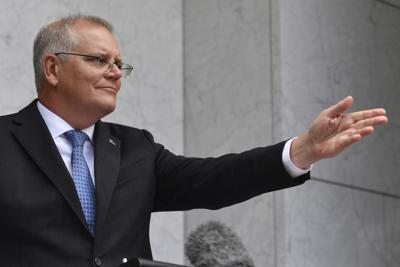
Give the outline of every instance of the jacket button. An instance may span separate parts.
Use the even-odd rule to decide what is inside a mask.
[[[94,262],[96,266],[101,266],[102,264],[102,262],[100,258],[99,257],[95,257]]]

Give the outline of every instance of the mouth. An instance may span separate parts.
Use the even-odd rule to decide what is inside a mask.
[[[100,86],[102,87],[97,87],[97,89],[101,89],[112,93],[115,94],[117,94],[118,91],[116,87],[110,86]]]

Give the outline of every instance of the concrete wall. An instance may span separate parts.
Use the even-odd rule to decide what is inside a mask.
[[[278,218],[280,224],[279,233],[282,238],[278,248],[278,266],[397,266],[400,261],[400,228],[398,223],[400,203],[398,198],[388,197],[389,194],[400,196],[400,182],[398,178],[397,166],[399,162],[400,144],[397,140],[400,132],[399,84],[400,56],[400,9],[380,2],[359,0],[345,1],[303,1],[287,0],[274,3],[280,6],[280,46],[276,51],[280,58],[281,97],[280,102],[282,118],[281,132],[284,137],[303,131],[317,112],[346,95],[353,95],[355,102],[353,110],[381,106],[386,108],[391,123],[383,128],[377,128],[373,136],[356,145],[339,157],[317,164],[311,175],[319,179],[293,191],[282,192],[279,196],[277,210],[283,210]],[[335,186],[329,182],[342,183]]]
[[[339,157],[316,165],[312,172],[313,180],[300,187],[259,197],[244,204],[218,211],[195,211],[186,213],[186,233],[200,223],[212,219],[224,221],[240,235],[258,266],[397,266],[400,259],[399,208],[400,182],[395,170],[399,162],[400,145],[398,141],[400,119],[399,114],[400,28],[400,12],[397,0],[389,3],[361,0],[343,1],[292,0],[252,1],[194,1],[184,1],[185,131],[185,153],[203,156],[242,150],[255,145],[264,145],[295,136],[306,130],[311,121],[320,111],[348,95],[353,95],[356,101],[353,110],[384,106],[390,118],[390,125],[377,129],[374,136],[357,145]]]

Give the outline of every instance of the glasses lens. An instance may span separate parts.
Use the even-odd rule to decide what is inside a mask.
[[[133,67],[127,64],[124,64],[124,62],[121,66],[120,72],[121,70],[121,76],[124,78],[128,78],[130,76],[133,69]]]

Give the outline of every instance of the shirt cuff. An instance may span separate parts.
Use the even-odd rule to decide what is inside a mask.
[[[311,170],[313,165],[311,165],[311,167],[309,169],[305,170],[298,168],[292,161],[290,157],[290,150],[292,142],[298,137],[294,137],[286,142],[282,153],[282,159],[283,165],[285,169],[289,174],[290,176],[294,178],[302,175],[305,174]]]

